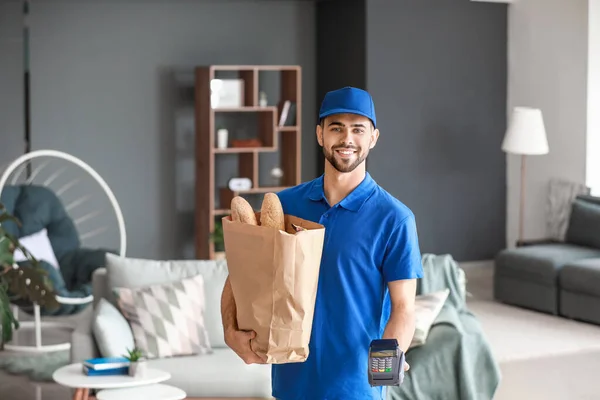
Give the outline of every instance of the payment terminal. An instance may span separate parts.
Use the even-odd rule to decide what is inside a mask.
[[[368,374],[370,386],[398,386],[403,382],[404,372],[405,354],[400,350],[397,339],[376,339],[371,342],[369,350],[369,374]]]

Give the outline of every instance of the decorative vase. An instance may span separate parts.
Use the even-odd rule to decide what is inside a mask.
[[[146,371],[147,365],[145,361],[138,361],[134,362],[130,362],[129,371],[129,375],[133,377],[142,377],[145,375]]]
[[[217,147],[220,149],[226,149],[228,146],[228,130],[226,129],[218,129],[217,134]]]
[[[259,104],[260,107],[266,107],[268,104],[267,96],[265,92],[261,91],[260,93]]]

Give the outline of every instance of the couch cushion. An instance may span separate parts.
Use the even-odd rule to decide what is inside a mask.
[[[21,193],[15,206],[15,216],[20,220],[22,225],[19,233],[19,237],[27,236],[46,228],[56,257],[60,260],[63,255],[80,247],[80,243],[78,233],[74,223],[66,211],[60,198],[51,190],[42,186],[28,185],[22,187]]]
[[[222,292],[228,273],[226,260],[174,260],[162,261],[143,259],[122,257],[112,254],[107,254],[106,263],[108,286],[109,290],[116,287],[122,287],[135,288],[157,284],[173,282],[200,274],[204,279],[205,296],[206,302],[205,325],[209,335],[209,339],[212,347],[225,347],[220,304]],[[109,300],[115,304],[114,296],[108,294]]]
[[[587,198],[579,197],[573,202],[571,212],[568,229],[566,235],[566,241],[576,245],[594,247],[600,250],[600,204]]]
[[[247,365],[231,350],[227,348],[215,349],[212,354],[195,356],[178,357],[150,360],[148,362],[148,367],[160,369],[171,373],[172,377],[167,383],[180,388],[185,391],[188,397],[244,397],[271,398],[271,369],[270,365],[253,364]]]
[[[118,357],[127,354],[127,349],[133,349],[135,345],[134,339],[131,327],[128,322],[123,316],[118,309],[105,299],[100,299],[98,305],[94,311],[92,323],[92,331],[102,357]]]
[[[496,258],[496,266],[495,273],[499,275],[552,286],[556,285],[558,271],[567,263],[578,260],[587,258],[600,257],[600,249],[596,249],[568,244],[559,243],[555,244],[549,244],[526,246],[513,249],[507,249],[500,252]]]
[[[59,269],[59,264],[57,260],[48,236],[47,230],[45,228],[40,231],[21,238],[19,240],[20,245],[24,247],[36,260],[44,260],[54,268]],[[27,261],[28,259],[19,248],[14,250],[14,262]]]
[[[179,281],[152,285],[138,288],[113,288],[119,308],[131,326],[136,345],[148,359],[156,358],[209,353],[211,349],[204,319],[205,309],[204,278],[200,274]]]
[[[596,297],[600,297],[600,258],[591,258],[589,259],[579,260],[566,264],[560,272],[559,281],[562,289],[572,292],[577,293],[590,295]]]

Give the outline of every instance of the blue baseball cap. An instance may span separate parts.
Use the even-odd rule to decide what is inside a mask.
[[[356,114],[364,116],[370,119],[376,128],[376,118],[374,104],[372,98],[369,93],[364,90],[348,86],[340,89],[328,92],[323,99],[319,113],[319,121],[329,115],[345,113]]]

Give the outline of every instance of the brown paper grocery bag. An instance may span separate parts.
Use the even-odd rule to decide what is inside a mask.
[[[238,327],[242,330],[254,330],[257,334],[251,343],[254,351],[267,358],[267,363],[276,363],[303,362],[308,358],[309,346],[325,231],[324,226],[313,222],[286,215],[285,220],[286,233],[273,228],[233,222],[229,216],[222,219],[226,258],[229,272],[229,276],[236,305]],[[307,229],[296,233],[291,223]],[[257,221],[260,221],[260,212],[256,212]]]

